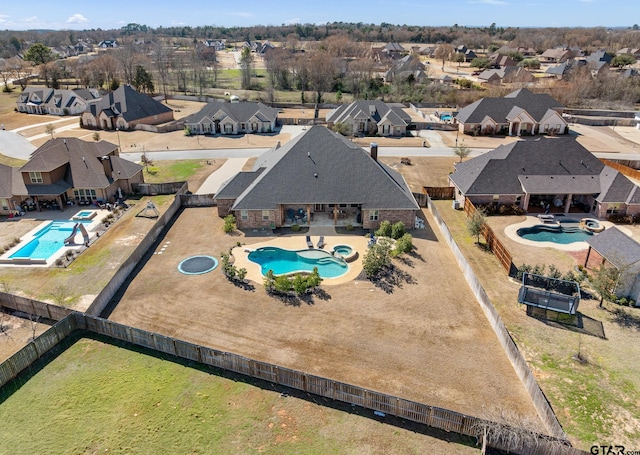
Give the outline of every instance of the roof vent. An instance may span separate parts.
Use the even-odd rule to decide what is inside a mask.
[[[318,178],[318,174],[316,173],[314,173],[314,177],[317,178]]]
[[[373,142],[371,143],[370,144],[370,152],[371,158],[375,161],[377,161],[378,153],[378,144],[374,142]]]

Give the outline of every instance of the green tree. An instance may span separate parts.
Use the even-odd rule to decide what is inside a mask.
[[[465,62],[466,60],[464,53],[460,52],[456,52],[453,58],[453,61],[457,63],[458,63],[458,69],[460,69],[460,64]]]
[[[30,61],[37,65],[44,64],[54,60],[54,56],[50,48],[41,43],[36,43],[30,47],[24,56],[24,60]]]
[[[376,243],[369,248],[363,259],[363,269],[367,277],[370,278],[374,276],[384,267],[390,264],[390,243],[380,244]]]
[[[529,69],[539,69],[541,65],[539,60],[534,58],[528,58],[524,59],[518,63],[518,66],[523,67]]]
[[[241,72],[241,89],[250,89],[251,85],[251,79],[253,68],[253,56],[251,52],[250,48],[246,47],[242,50],[239,64]]]
[[[230,215],[225,216],[223,220],[224,220],[223,231],[227,234],[234,232],[237,229],[235,216],[232,214],[228,214]]]
[[[489,69],[491,66],[491,61],[487,58],[482,57],[478,57],[476,58],[475,58],[471,61],[470,66],[475,68],[482,69]]]
[[[96,132],[93,133],[92,137],[95,142],[99,142],[100,140],[100,133],[96,131]]]
[[[462,145],[453,148],[453,154],[461,159],[460,160],[459,162],[462,162],[464,158],[468,157],[471,152],[471,149]]]
[[[618,55],[613,58],[611,62],[611,66],[622,68],[626,66],[632,65],[636,63],[636,60],[634,56],[629,54],[621,54],[623,55]]]
[[[392,235],[392,226],[389,220],[383,220],[380,224],[379,228],[375,231],[375,235],[381,237],[391,237]]]
[[[152,93],[154,90],[154,85],[151,74],[143,67],[141,65],[137,65],[135,69],[135,74],[133,80],[133,84],[137,91],[144,93]]]
[[[392,225],[391,233],[391,237],[394,239],[400,239],[404,234],[405,236],[405,226],[403,222],[402,221],[398,221]]]
[[[599,307],[602,307],[605,299],[610,301],[615,298],[615,291],[620,275],[620,271],[613,267],[606,267],[602,264],[595,272],[589,280],[591,285],[600,297]]]
[[[480,237],[483,233],[486,225],[486,215],[484,211],[478,208],[471,216],[467,218],[466,225],[467,230],[470,235],[476,237],[476,244],[480,244]]]

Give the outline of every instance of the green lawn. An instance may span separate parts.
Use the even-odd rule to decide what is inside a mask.
[[[152,165],[144,169],[144,179],[146,183],[156,183],[169,182],[186,181],[205,165],[199,160],[161,160],[159,161],[154,161]]]
[[[178,363],[83,337],[65,350],[7,397],[0,396],[0,442],[0,453],[24,454],[135,453],[160,454],[212,453],[219,454],[254,453],[279,454],[373,453],[477,453],[477,448],[451,443],[409,430],[381,423],[361,416],[290,396],[284,396],[278,391],[265,390],[247,383],[217,376],[205,367]]]

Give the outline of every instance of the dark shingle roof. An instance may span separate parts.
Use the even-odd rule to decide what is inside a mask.
[[[483,98],[469,105],[462,108],[455,117],[461,123],[481,123],[484,118],[488,116],[498,122],[503,122],[515,105],[523,109],[533,117],[537,121],[541,121],[549,109],[562,109],[561,104],[550,96],[546,94],[535,94],[526,89],[519,89],[501,98]]]
[[[401,122],[396,124],[403,125],[409,125],[411,122],[411,117],[399,107],[392,106],[380,100],[359,100],[347,105],[342,105],[328,113],[326,118],[327,122],[331,122],[336,123],[345,121],[349,118],[368,118],[377,123],[386,116],[389,111],[393,111]]]
[[[115,173],[108,176],[100,158],[117,150],[117,145],[104,141],[96,143],[83,141],[76,138],[57,138],[47,142],[34,151],[30,160],[20,168],[20,172],[34,171],[39,172],[50,172],[67,164],[70,167],[63,180],[57,181],[54,185],[81,188],[105,188],[116,178],[130,178],[142,169],[140,165],[129,162],[116,156],[109,156]],[[30,195],[37,187],[39,192],[44,185],[32,185],[27,187]],[[58,191],[57,187],[51,189],[52,194],[60,194],[53,192]]]
[[[112,117],[122,114],[123,118],[128,122],[152,116],[167,113],[173,110],[149,96],[138,92],[129,85],[122,85],[114,91],[107,94],[100,99],[90,105],[90,111],[93,115],[97,115],[100,111],[104,111],[107,116]]]
[[[629,236],[625,234],[615,227],[611,227],[596,235],[590,237],[586,240],[588,244],[607,260],[617,268],[622,269],[640,261],[640,244]]]
[[[521,180],[528,181],[527,177],[531,178],[531,185],[536,187],[536,192],[543,188],[537,181],[543,179],[538,176],[568,176],[577,177],[574,184],[576,190],[580,188],[593,188],[587,183],[591,177],[597,182],[604,164],[572,138],[551,138],[543,137],[535,140],[519,141],[506,145],[502,145],[493,150],[478,157],[456,165],[456,171],[449,177],[462,192],[469,195],[492,194],[519,194],[523,193]],[[553,179],[547,179],[549,193],[562,192],[559,186],[551,183]],[[567,177],[562,177],[558,181],[566,184]]]
[[[226,182],[224,182],[220,190],[215,194],[216,199],[236,199],[242,194],[264,170],[264,168],[257,169],[259,170],[248,172],[240,172]]]
[[[248,122],[254,115],[261,120],[270,122],[277,118],[279,110],[265,105],[259,102],[251,102],[229,103],[216,101],[207,103],[200,111],[191,115],[184,119],[185,123],[189,124],[199,123],[206,119],[211,119],[221,110],[229,117],[237,122]]]
[[[275,147],[261,156],[254,166],[254,171],[264,167],[264,172],[252,180],[247,176],[248,185],[233,205],[233,210],[247,210],[272,209],[281,204],[311,204],[315,203],[338,204],[361,204],[366,209],[401,209],[418,210],[419,208],[410,190],[401,175],[372,158],[365,150],[343,137],[338,135],[323,127],[315,126],[282,147]],[[238,188],[228,189],[224,187],[217,195],[234,194]],[[226,185],[234,186],[239,182],[234,179]]]
[[[9,199],[13,196],[12,187],[12,178],[13,168],[2,164],[0,164],[0,198],[5,198]]]

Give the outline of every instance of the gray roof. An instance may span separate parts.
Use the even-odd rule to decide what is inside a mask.
[[[282,147],[277,146],[262,155],[254,166],[254,173],[264,167],[264,171],[253,180],[248,176],[238,178],[247,180],[248,187],[237,197],[233,210],[243,210],[274,209],[280,204],[361,204],[364,209],[411,210],[420,209],[408,186],[401,175],[378,161],[374,160],[365,150],[347,139],[321,126],[314,126]],[[217,194],[222,198],[225,194],[236,193],[239,180],[233,179]]]
[[[107,94],[95,102],[90,104],[88,109],[95,117],[103,110],[109,117],[114,117],[121,115],[128,122],[173,111],[171,109],[160,102],[145,94],[137,92],[134,88],[129,85],[122,85],[114,91]]]
[[[215,195],[215,199],[237,199],[253,182],[264,170],[264,168],[257,169],[259,170],[248,172],[239,172],[229,180],[223,183],[222,187]]]
[[[629,236],[625,234],[615,227],[611,227],[596,235],[590,237],[586,240],[588,244],[607,260],[617,268],[622,269],[640,261],[640,244]]]
[[[483,98],[473,103],[462,108],[455,117],[459,123],[480,123],[487,115],[499,123],[504,123],[509,112],[516,106],[522,108],[533,117],[536,121],[541,121],[549,109],[562,109],[563,107],[560,103],[547,94],[535,94],[526,89],[519,89],[501,98]]]
[[[256,116],[263,121],[267,122],[271,122],[276,119],[279,110],[265,105],[259,102],[251,102],[229,103],[215,101],[207,103],[200,111],[185,118],[184,122],[188,124],[194,124],[199,123],[206,119],[212,120],[215,115],[221,110],[229,117],[237,122],[248,122],[252,117]]]
[[[106,188],[113,180],[129,178],[141,171],[142,166],[112,155],[118,147],[114,144],[104,141],[96,143],[84,141],[76,138],[56,138],[50,140],[34,151],[30,160],[20,168],[20,172],[28,172],[32,171],[47,173],[64,166],[69,166],[64,178],[57,182],[48,191],[54,195],[61,188]],[[102,156],[109,156],[113,169],[113,173],[107,174],[101,160]],[[42,194],[44,185],[27,185],[28,194]]]
[[[400,121],[397,125],[409,125],[411,122],[411,118],[402,108],[390,105],[380,100],[357,100],[350,104],[346,105],[342,105],[328,113],[326,118],[327,122],[337,123],[344,122],[348,119],[361,118],[367,118],[376,123],[376,124],[390,112],[388,111],[393,111],[397,116],[396,118]]]
[[[574,139],[566,137],[556,138],[543,137],[533,140],[519,141],[506,145],[502,145],[491,151],[470,160],[456,164],[456,171],[449,176],[453,183],[464,193],[469,195],[492,194],[523,194],[523,181],[533,189],[543,194],[568,192],[563,185],[574,180],[566,176],[576,177],[573,187],[578,194],[599,193],[588,183],[590,178],[597,181],[604,164]],[[579,193],[579,189],[586,190],[586,193]],[[546,178],[553,175],[556,179]],[[542,183],[546,181],[547,187]],[[555,176],[565,176],[560,178]]]
[[[518,195],[523,193],[542,194],[593,194],[599,202],[614,202],[630,204],[640,204],[640,188],[621,173],[604,164],[575,140],[569,137],[557,138],[542,137],[534,140],[520,141],[506,145],[502,145],[491,151],[465,162],[456,164],[456,170],[449,178],[464,195],[490,195],[501,194]]]

